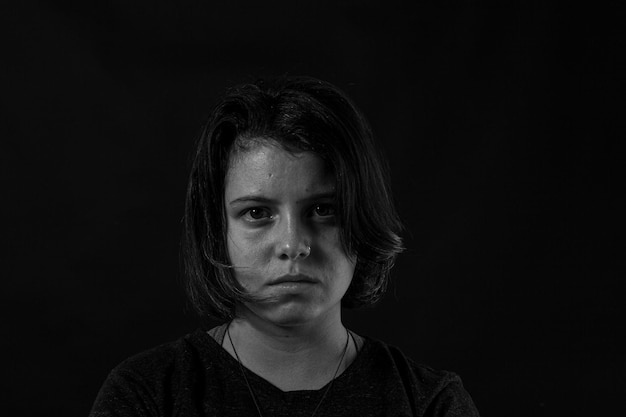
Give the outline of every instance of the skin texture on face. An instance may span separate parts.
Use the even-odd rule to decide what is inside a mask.
[[[225,209],[227,220],[227,246],[236,279],[249,292],[265,300],[260,302],[248,303],[238,309],[238,316],[258,319],[280,326],[294,326],[324,321],[340,321],[341,311],[340,302],[352,279],[356,259],[345,254],[340,243],[340,232],[335,215],[334,198],[334,177],[326,170],[322,159],[310,152],[290,153],[271,141],[261,141],[255,145],[232,156],[225,181]]]

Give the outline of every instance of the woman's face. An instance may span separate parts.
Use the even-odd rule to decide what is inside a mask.
[[[225,208],[227,220],[227,247],[237,281],[250,293],[265,298],[262,302],[247,303],[239,312],[245,314],[251,313],[276,325],[295,325],[309,323],[318,319],[340,317],[340,302],[352,279],[356,260],[346,255],[341,246],[334,205],[334,178],[327,171],[322,160],[311,152],[291,154],[272,142],[264,141],[231,157],[225,181]]]

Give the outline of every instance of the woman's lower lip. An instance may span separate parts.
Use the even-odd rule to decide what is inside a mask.
[[[287,281],[279,283],[273,284],[272,283],[271,287],[280,289],[291,290],[295,290],[304,289],[310,287],[311,287],[316,284],[315,283],[310,281]]]

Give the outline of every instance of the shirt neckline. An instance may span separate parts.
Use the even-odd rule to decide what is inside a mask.
[[[371,344],[369,338],[353,333],[362,339],[362,344],[358,350],[355,359],[334,380],[330,381],[319,389],[315,390],[300,390],[284,391],[279,388],[261,376],[250,370],[242,364],[244,370],[251,383],[275,394],[284,397],[302,396],[309,397],[317,394],[321,394],[328,386],[332,382],[336,388],[340,386],[354,374],[355,374],[362,365],[363,359],[366,356]],[[243,379],[243,377],[240,373],[238,361],[227,351],[221,345],[209,332],[216,331],[218,337],[222,337],[225,332],[225,324],[207,331],[200,329],[199,331],[203,340],[207,340],[208,347],[216,352],[219,356],[218,360],[222,361],[232,367],[236,368],[238,376]],[[223,330],[218,328],[223,327]]]

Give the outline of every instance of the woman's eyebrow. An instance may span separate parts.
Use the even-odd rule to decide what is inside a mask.
[[[298,203],[311,201],[314,200],[330,200],[335,198],[336,194],[334,190],[332,191],[322,192],[320,193],[312,194],[303,199],[301,199],[297,201]]]
[[[274,205],[279,204],[278,200],[268,198],[263,196],[257,195],[247,195],[236,198],[228,203],[230,205],[236,205],[250,202],[263,204],[270,205]],[[334,199],[336,195],[335,191],[328,191],[309,195],[305,198],[298,200],[297,203],[299,203],[317,200],[329,200]]]
[[[234,205],[238,204],[251,202],[265,204],[275,204],[279,203],[276,200],[267,198],[262,196],[254,195],[248,195],[239,197],[229,202],[229,205]]]

